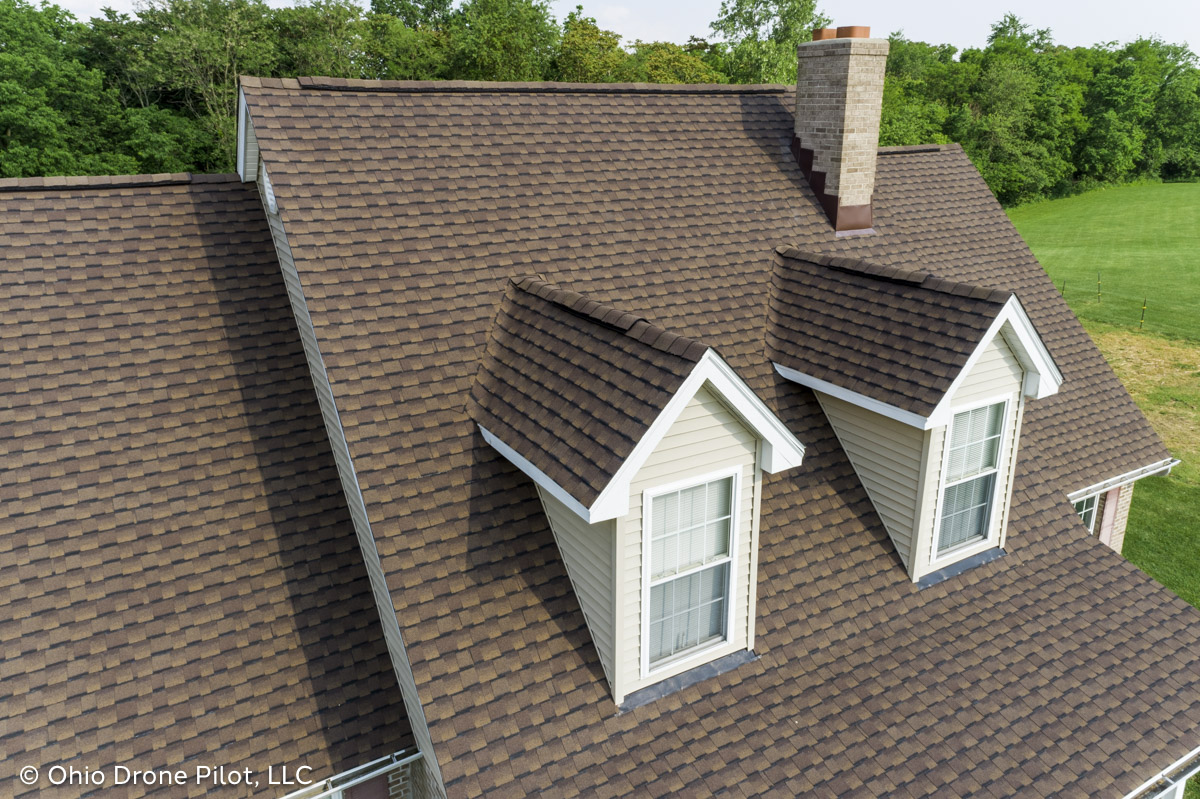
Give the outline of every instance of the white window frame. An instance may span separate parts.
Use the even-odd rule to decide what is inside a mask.
[[[1013,397],[1010,393],[951,408],[950,421],[944,428],[940,471],[934,511],[934,529],[931,543],[930,570],[936,570],[963,559],[998,546],[1002,536],[1001,526],[995,524],[996,515],[1003,507],[1004,487],[1009,481],[1011,466],[1007,460],[1009,449],[1008,443],[1011,435]],[[939,545],[942,522],[942,514],[946,490],[952,485],[945,480],[948,470],[954,419],[958,414],[1003,403],[1002,424],[997,454],[996,477],[986,529],[988,534],[983,540],[959,546],[939,554]],[[974,476],[957,481],[953,485],[978,478],[982,475]]]
[[[728,646],[734,639],[736,579],[739,537],[742,466],[738,465],[644,490],[642,497],[642,578],[640,672],[642,679],[666,670],[678,672],[684,664],[704,662],[711,659],[712,652]],[[728,582],[727,589],[725,635],[722,639],[702,645],[692,650],[686,650],[651,666],[649,659],[651,572],[651,553],[653,498],[722,479],[732,476],[729,555]],[[658,582],[677,579],[717,565],[724,561],[714,561],[673,575]]]
[[[1092,516],[1090,524],[1085,525],[1090,536],[1095,534],[1096,520],[1098,514],[1100,494],[1094,494],[1089,496],[1083,497],[1071,504],[1080,518],[1082,523],[1082,513],[1075,508],[1076,505],[1090,501],[1093,503],[1091,510]]]

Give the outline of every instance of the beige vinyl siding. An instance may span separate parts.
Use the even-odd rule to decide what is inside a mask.
[[[614,580],[613,569],[615,524],[612,520],[589,525],[563,503],[538,486],[539,494],[574,591],[587,624],[606,676],[611,686],[613,682]]]
[[[1002,335],[997,335],[987,346],[981,356],[953,396],[952,407],[960,407],[990,400],[1000,396],[1006,396],[1020,391],[1023,373],[1020,363],[1004,341]]]
[[[618,524],[617,554],[620,560],[617,605],[617,652],[615,696],[619,704],[627,694],[698,665],[684,661],[656,672],[646,679],[641,678],[642,604],[643,576],[642,547],[643,491],[740,466],[739,499],[737,506],[733,568],[734,594],[732,598],[734,622],[727,643],[711,652],[713,659],[748,647],[750,609],[752,548],[758,545],[754,519],[758,441],[756,437],[705,385],[690,402],[632,481],[629,513]]]
[[[441,797],[445,795],[440,769],[433,751],[432,742],[399,626],[370,526],[363,498],[359,488],[308,308],[281,218],[268,210],[263,202],[291,306],[297,323],[321,412],[368,575],[373,595],[380,617],[385,640],[417,744],[424,757],[425,767]],[[257,169],[260,198],[265,196],[263,185],[265,169],[260,162]]]
[[[909,567],[918,512],[918,494],[925,434],[919,429],[827,395],[817,394],[823,409],[905,565]]]

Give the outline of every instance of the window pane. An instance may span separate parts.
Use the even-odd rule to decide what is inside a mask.
[[[993,473],[947,488],[945,492],[938,547],[939,553],[972,541],[981,540],[986,537],[994,491],[996,475]]]
[[[720,564],[652,587],[650,605],[649,660],[654,663],[684,651],[725,637],[726,607],[728,585],[729,563]]]
[[[729,477],[654,497],[651,504],[651,526],[650,568],[652,580],[667,577],[728,556],[729,550],[733,478]]]
[[[956,414],[952,423],[947,464],[946,481],[954,482],[997,467],[1004,416],[1005,403],[997,404]]]

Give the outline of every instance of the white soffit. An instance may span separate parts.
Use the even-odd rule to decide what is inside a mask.
[[[922,430],[946,426],[953,416],[951,405],[955,394],[990,344],[997,336],[1001,336],[1026,371],[1022,392],[1028,397],[1040,399],[1056,394],[1062,383],[1062,375],[1015,294],[1005,303],[948,389],[932,412],[926,417],[806,374],[775,362],[775,370],[785,378],[814,390]]]
[[[759,436],[763,442],[761,467],[770,474],[800,466],[805,448],[787,428],[721,358],[710,348],[702,357],[591,506],[585,506],[522,455],[481,425],[480,429],[486,441],[510,462],[589,524],[617,518],[628,513],[630,487],[633,479],[695,395],[706,383],[723,399],[733,413]]]

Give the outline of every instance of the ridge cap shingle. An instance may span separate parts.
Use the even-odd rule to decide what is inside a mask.
[[[34,190],[68,190],[84,188],[96,189],[113,188],[131,188],[208,183],[235,182],[241,179],[234,173],[198,174],[185,173],[162,173],[137,175],[67,176],[44,176],[0,179],[0,192],[8,192]]]
[[[350,79],[319,76],[305,76],[293,80],[294,86],[284,84],[289,81],[242,77],[242,85],[250,87],[291,88],[310,90],[361,92],[461,93],[466,92],[520,93],[631,94],[784,94],[793,88],[780,84],[665,84],[643,83],[575,83],[546,81],[532,82],[502,82],[453,80],[411,81]]]
[[[517,290],[539,298],[593,323],[620,333],[648,347],[694,362],[698,361],[709,348],[703,343],[660,327],[640,316],[600,302],[570,289],[565,289],[534,276],[510,277],[510,284]]]
[[[854,275],[861,275],[879,280],[910,285],[939,293],[969,298],[1002,305],[1013,295],[1012,291],[986,288],[943,278],[928,272],[878,264],[866,260],[843,256],[828,255],[802,250],[793,246],[784,245],[776,248],[776,253],[784,259],[802,261]]]

